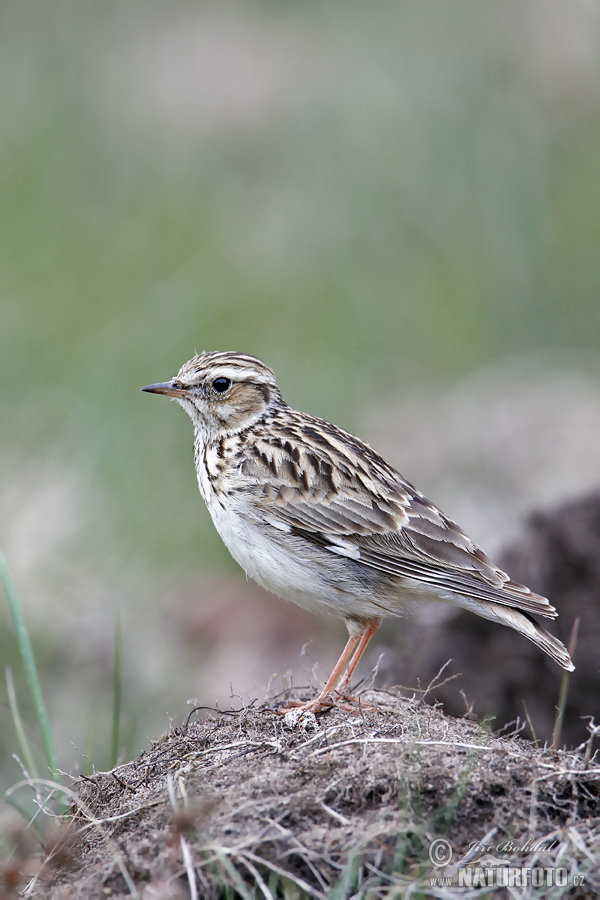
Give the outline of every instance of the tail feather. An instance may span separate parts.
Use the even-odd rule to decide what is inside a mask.
[[[500,606],[495,603],[484,603],[480,605],[486,609],[478,610],[479,615],[489,619],[493,619],[517,631],[535,644],[568,672],[572,672],[575,667],[567,649],[564,644],[546,630],[527,614],[506,606]]]
[[[573,662],[567,649],[560,640],[549,633],[527,614],[518,610],[492,602],[480,600],[475,602],[467,599],[455,598],[455,602],[458,602],[466,608],[485,618],[499,622],[515,630],[534,643],[564,669],[569,672],[574,670]]]
[[[511,580],[504,583],[502,589],[503,593],[513,600],[515,607],[524,611],[550,618],[556,618],[558,613],[554,606],[551,605],[547,598],[535,593],[525,586]]]

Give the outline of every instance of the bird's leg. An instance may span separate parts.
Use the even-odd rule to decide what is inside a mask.
[[[381,620],[372,620],[365,625],[363,629],[356,634],[351,634],[340,657],[333,670],[327,682],[316,699],[309,701],[289,700],[285,706],[278,708],[277,712],[284,714],[291,709],[305,710],[315,714],[333,706],[355,713],[360,710],[366,711],[376,709],[371,705],[362,703],[350,694],[350,687],[353,675],[368,644],[380,625]]]
[[[368,644],[379,627],[381,620],[368,622],[359,638],[359,640],[353,655],[348,664],[348,666],[337,688],[336,693],[345,699],[351,699],[350,689],[353,676],[360,660],[365,651]]]
[[[277,712],[285,714],[291,708],[306,710],[315,714],[337,704],[334,698],[334,692],[349,662],[361,639],[359,634],[350,636],[341,655],[336,664],[327,682],[316,699],[304,702],[300,701],[288,701],[286,706],[278,708]]]

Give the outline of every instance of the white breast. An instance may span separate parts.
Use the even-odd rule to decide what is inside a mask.
[[[309,547],[299,549],[286,540],[287,536],[270,527],[256,526],[240,515],[227,504],[223,505],[213,491],[207,505],[216,529],[233,557],[249,576],[266,589],[314,613],[321,614],[330,614],[342,617],[349,615],[364,615],[371,596],[362,585],[356,584],[343,575],[344,560],[335,554],[316,550],[316,559]]]
[[[216,492],[211,477],[218,475],[218,458],[213,448],[197,448],[197,471],[199,487],[217,531],[231,554],[247,575],[268,590],[314,613],[342,616],[381,616],[383,597],[376,598],[365,579],[357,577],[350,564],[360,558],[359,551],[342,540],[328,549],[316,546],[265,520],[255,520],[251,510],[239,508],[245,501],[232,499],[231,495]],[[201,460],[204,464],[198,464],[198,449],[202,455]]]

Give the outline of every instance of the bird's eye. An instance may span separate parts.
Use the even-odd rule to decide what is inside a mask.
[[[212,384],[213,389],[218,393],[223,393],[228,390],[231,385],[230,379],[223,377],[219,377],[214,380]]]

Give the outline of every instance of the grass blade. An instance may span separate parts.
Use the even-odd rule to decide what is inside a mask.
[[[45,833],[37,818],[40,812],[39,807],[32,817],[30,810],[13,797],[5,792],[4,790],[0,790],[0,798],[8,805],[15,809],[27,824],[27,829],[32,829],[36,834],[36,836],[43,846],[46,837]]]
[[[55,781],[57,780],[58,762],[42,692],[33,650],[20,603],[7,566],[4,557],[0,554],[0,576],[7,598],[25,671],[27,682],[33,700],[36,717],[42,740],[47,764]]]
[[[120,621],[118,613],[115,614],[115,652],[114,675],[113,698],[112,736],[111,741],[111,762],[110,767],[113,768],[117,765],[118,760],[119,742],[120,717],[122,694],[122,641]]]
[[[565,671],[562,678],[557,707],[557,710],[550,749],[557,750],[559,745],[561,736],[565,710],[571,673]],[[569,655],[573,658],[577,642],[580,619],[578,615],[573,624],[568,645]]]
[[[40,776],[36,766],[23,726],[18,706],[12,673],[12,669],[9,665],[6,669],[6,676],[7,690],[11,712],[16,733],[27,772],[31,777],[36,778]]]

